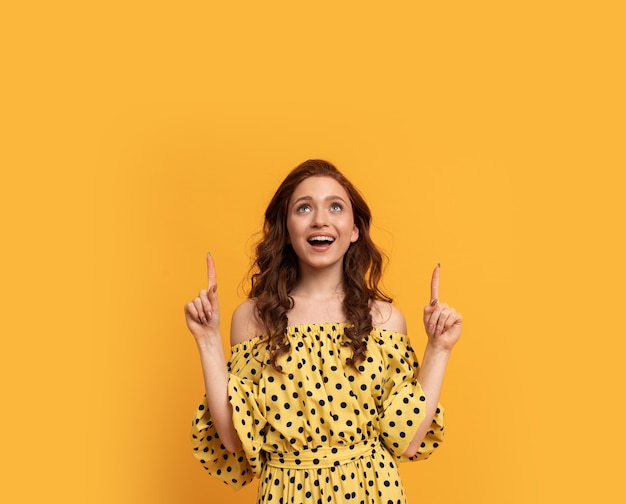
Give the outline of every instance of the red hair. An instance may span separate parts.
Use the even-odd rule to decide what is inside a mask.
[[[290,199],[296,188],[302,181],[310,177],[331,177],[341,184],[348,194],[352,207],[355,225],[359,231],[359,239],[351,244],[344,257],[343,266],[343,285],[344,291],[343,310],[347,323],[344,333],[354,353],[347,363],[354,367],[365,358],[366,338],[373,328],[370,307],[373,300],[393,301],[390,297],[383,293],[379,286],[382,275],[383,255],[370,238],[371,212],[363,197],[347,178],[331,163],[321,160],[308,160],[293,169],[280,185],[266,209],[263,236],[256,248],[256,258],[252,271],[250,298],[256,301],[256,315],[266,332],[263,340],[268,342],[270,349],[270,363],[277,369],[276,359],[290,349],[284,334],[288,325],[288,313],[294,303],[290,294],[299,276],[298,258],[289,242],[287,227],[287,216]]]

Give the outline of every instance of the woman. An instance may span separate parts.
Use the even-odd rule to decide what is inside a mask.
[[[259,242],[249,298],[234,311],[231,326],[231,358],[225,363],[219,328],[220,317],[215,268],[211,255],[207,256],[208,288],[185,306],[186,322],[198,345],[207,393],[194,416],[192,438],[194,454],[211,474],[237,489],[259,476],[258,502],[311,503],[325,502],[406,503],[397,468],[398,461],[426,459],[443,439],[443,412],[438,403],[447,360],[461,333],[462,315],[438,300],[439,266],[433,271],[430,302],[423,310],[428,341],[420,367],[408,340],[405,319],[379,287],[382,271],[382,256],[370,239],[370,210],[360,194],[336,168],[326,161],[309,160],[296,167],[281,184],[265,212],[264,238]]]

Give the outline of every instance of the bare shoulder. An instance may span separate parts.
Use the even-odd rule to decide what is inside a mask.
[[[390,303],[383,301],[376,301],[372,304],[371,313],[373,326],[406,335],[407,331],[406,321],[403,313]]]
[[[231,346],[233,346],[261,335],[263,332],[262,326],[258,321],[256,315],[256,305],[254,300],[248,299],[242,303],[234,310],[231,321],[230,342]]]

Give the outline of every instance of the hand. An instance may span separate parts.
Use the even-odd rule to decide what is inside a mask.
[[[207,260],[208,285],[206,290],[201,290],[198,296],[184,306],[185,316],[187,325],[197,342],[215,337],[219,339],[219,306],[217,293],[216,274],[214,262],[211,255],[207,253]]]
[[[453,308],[449,307],[448,304],[439,302],[439,285],[440,267],[438,264],[433,273],[431,283],[431,300],[430,304],[424,307],[424,325],[429,339],[429,343],[446,350],[451,350],[460,338],[463,319],[462,315]]]

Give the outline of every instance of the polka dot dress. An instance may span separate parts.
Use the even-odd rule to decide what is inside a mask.
[[[425,398],[417,379],[418,364],[406,335],[375,328],[367,338],[366,359],[355,370],[344,363],[352,351],[343,345],[345,323],[290,326],[287,330],[290,352],[277,359],[284,373],[277,372],[268,364],[268,349],[256,338],[233,347],[229,364],[229,399],[233,407],[233,421],[244,448],[239,453],[231,454],[222,445],[212,422],[205,398],[200,405],[192,422],[192,441],[194,454],[208,472],[238,490],[257,476],[260,480],[257,503],[316,504],[343,502],[365,504],[403,504],[406,500],[397,468],[397,462],[426,459],[443,440],[443,409],[439,408],[418,453],[409,459],[403,455],[425,415]]]

